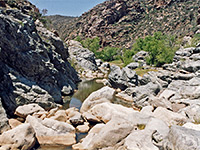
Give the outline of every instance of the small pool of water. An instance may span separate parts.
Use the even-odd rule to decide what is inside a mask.
[[[102,83],[98,83],[97,84],[96,79],[92,80],[81,80],[83,81],[79,83],[77,92],[75,92],[73,96],[68,96],[64,97],[64,101],[63,108],[61,109],[65,109],[65,110],[69,108],[74,107],[78,108],[80,110],[81,107],[84,100],[93,92],[98,90],[104,86]],[[68,147],[41,147],[36,150],[72,150],[72,147],[70,146]],[[116,98],[114,98],[112,102],[112,103],[119,104],[123,105],[127,107],[131,107],[131,103],[123,101],[123,100]],[[76,139],[77,143],[88,134],[86,133],[76,133]]]
[[[103,87],[103,84],[102,83],[98,83],[97,84],[96,79],[92,80],[83,80],[83,81],[79,83],[77,93],[76,91],[72,97],[68,96],[64,97],[64,100],[63,109],[66,109],[71,107],[75,107],[79,109],[80,109],[81,106],[84,100],[93,92],[98,90]]]

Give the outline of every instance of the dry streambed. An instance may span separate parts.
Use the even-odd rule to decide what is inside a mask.
[[[51,109],[50,111],[46,111],[37,104],[32,104],[20,106],[16,109],[15,113],[18,117],[14,119],[10,119],[9,122],[11,129],[0,135],[0,141],[1,149],[22,149],[26,150],[32,148],[38,144],[42,147],[60,147],[58,148],[72,146],[72,148],[77,150],[92,149],[90,150],[99,149],[126,149],[159,150],[160,146],[166,149],[194,149],[199,148],[200,136],[200,126],[196,124],[192,123],[191,116],[189,119],[183,112],[187,107],[178,112],[174,112],[163,107],[154,108],[150,106],[143,107],[141,111],[137,111],[132,108],[128,108],[118,104],[111,103],[116,91],[109,87],[104,87],[99,90],[91,94],[83,103],[81,109],[71,108],[65,110],[58,108]],[[88,133],[87,136],[79,141],[76,141],[76,132],[81,133]],[[197,113],[193,117],[197,119]],[[194,111],[195,107],[191,110]]]

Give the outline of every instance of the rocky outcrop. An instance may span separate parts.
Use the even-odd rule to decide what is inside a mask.
[[[69,48],[70,61],[75,65],[75,64],[79,65],[76,67],[81,68],[82,68],[86,70],[90,70],[95,71],[97,70],[97,67],[95,59],[95,54],[89,50],[85,48],[82,47],[81,43],[80,43],[76,41],[71,40],[68,42]]]
[[[119,88],[124,91],[118,93],[116,96],[131,102],[133,102],[134,106],[143,108],[142,107],[150,105],[156,107],[160,106],[168,109],[177,111],[183,108],[187,105],[193,105],[188,99],[195,100],[199,99],[199,72],[200,68],[199,67],[199,59],[197,59],[200,54],[200,47],[198,43],[197,47],[193,47],[182,49],[182,48],[177,51],[172,64],[167,64],[162,67],[164,68],[152,68],[156,71],[150,71],[142,76],[138,76],[134,70],[139,64],[135,63],[131,63],[124,68],[120,69],[121,68],[115,65],[111,66],[111,71],[108,77],[108,81],[111,86],[116,89]]]
[[[126,91],[125,91],[127,94],[132,96],[134,105],[139,106],[143,106],[148,105],[148,102],[147,102],[150,98],[151,95],[155,95],[154,96],[158,94],[161,89],[159,85],[151,82],[145,85],[135,87],[126,89]]]
[[[136,53],[132,58],[133,61],[141,63],[139,64],[142,65],[142,66],[146,64],[146,59],[149,55],[149,53],[144,51],[139,51],[141,52]]]
[[[8,114],[12,115],[17,105],[21,105],[31,103],[37,103],[46,109],[50,108],[55,107],[55,103],[62,103],[61,94],[62,88],[66,86],[72,88],[71,93],[76,88],[76,84],[79,80],[75,70],[71,66],[67,60],[68,55],[67,50],[60,39],[55,37],[54,33],[44,34],[50,39],[49,43],[45,42],[45,36],[44,38],[39,35],[33,20],[30,16],[23,14],[20,10],[14,9],[7,9],[0,12],[0,33],[2,36],[0,43],[0,56],[1,74],[0,95],[2,99],[2,103]],[[40,26],[41,31],[39,33],[41,34],[43,31]],[[45,28],[43,32],[48,32]]]
[[[197,22],[197,26],[198,30],[196,33],[200,33],[200,7],[198,10]]]
[[[110,71],[111,69],[109,76],[108,75],[108,80],[112,87],[116,88],[120,88],[120,89],[124,90],[128,87],[130,86],[134,86],[138,85],[138,76],[135,71],[132,70],[127,67],[126,67],[122,69],[120,69],[120,67],[113,65],[112,64]]]
[[[93,115],[100,120],[106,124],[98,124],[93,127],[85,138],[81,140],[81,142],[72,146],[75,149],[107,149],[119,149],[117,148],[126,149],[153,149],[157,150],[162,147],[164,149],[164,141],[168,138],[169,132],[169,127],[173,124],[181,124],[187,121],[186,116],[178,113],[174,113],[166,109],[158,108],[154,111],[152,106],[151,110],[147,109],[143,109],[141,112],[136,111],[131,108],[128,108],[117,104],[113,104],[108,101],[103,101],[100,103],[94,103],[90,109],[86,110],[87,114]],[[101,98],[104,98],[103,94]]]
[[[195,73],[193,72],[198,72],[200,69],[199,63],[200,61],[200,45],[197,45],[197,47],[183,48],[182,48],[177,51],[176,52],[174,58],[174,62],[171,64],[164,65],[164,68],[171,71],[177,71],[181,69],[182,69],[188,72]]]

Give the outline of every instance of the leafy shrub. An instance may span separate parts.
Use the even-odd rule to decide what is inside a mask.
[[[125,66],[131,63],[132,61],[132,56],[135,54],[133,50],[123,49],[123,56],[120,57],[120,58],[124,64],[124,66]]]
[[[99,37],[92,38],[88,38],[84,40],[80,41],[80,37],[77,37],[79,41],[80,42],[82,42],[80,43],[84,46],[82,47],[88,48],[88,49],[96,54],[97,50],[98,51],[100,47],[100,41]]]
[[[77,36],[75,39],[75,41],[81,42],[82,40],[80,36]]]
[[[132,52],[125,52],[123,56],[123,59],[127,61],[126,59],[129,59],[127,60],[131,61],[133,55],[140,51],[145,51],[149,52],[149,56],[146,61],[147,61],[147,64],[151,65],[160,66],[166,63],[171,63],[173,59],[176,48],[175,45],[176,39],[174,36],[170,36],[164,35],[160,32],[156,32],[153,36],[146,36],[144,39],[140,38],[135,41],[137,42],[133,44],[133,48],[130,51]]]
[[[198,34],[200,33],[196,34],[193,36],[191,46],[195,46],[194,47],[199,43],[200,39],[200,34]]]
[[[112,61],[116,59],[118,59],[117,56],[118,48],[112,47],[105,47],[102,51],[98,50],[101,48],[100,43],[100,38],[98,37],[92,38],[88,38],[84,40],[82,40],[80,36],[77,36],[75,40],[80,42],[81,43],[83,47],[88,49],[94,53],[96,57],[97,58],[101,59],[105,61]]]
[[[105,47],[100,53],[99,51],[100,57],[99,58],[105,61],[112,61],[116,59],[117,57],[118,51],[119,49],[115,47]]]

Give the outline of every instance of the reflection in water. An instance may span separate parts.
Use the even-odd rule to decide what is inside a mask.
[[[79,109],[80,109],[81,106],[83,101],[93,92],[98,90],[103,87],[103,84],[99,83],[95,83],[97,82],[94,80],[89,80],[91,81],[85,80],[80,83],[79,83],[78,87],[78,91],[71,97],[68,96],[64,97],[64,102],[63,109],[66,109],[71,107],[75,107]],[[70,146],[68,147],[44,147],[37,149],[40,150],[72,150],[72,147]],[[126,106],[131,107],[131,103],[125,102],[117,98],[114,98],[112,102],[118,104],[120,104]],[[76,137],[77,143],[88,134],[86,133],[76,133]]]
[[[99,89],[103,87],[103,84],[101,83],[96,83],[96,81],[94,80],[84,80],[80,83],[79,83],[78,87],[78,91],[71,97],[67,96],[64,98],[64,102],[63,109],[66,109],[70,107],[75,107],[79,109],[80,109],[81,106],[83,101],[93,92],[98,90]]]
[[[82,102],[78,99],[74,97],[72,97],[70,102],[69,105],[70,108],[73,107],[80,109],[80,108],[82,104]]]
[[[78,87],[78,91],[71,97],[68,96],[64,97],[64,102],[63,109],[66,109],[70,107],[75,107],[79,109],[80,109],[81,106],[83,101],[93,92],[96,91],[102,87],[103,87],[103,84],[99,83],[95,83],[97,82],[94,80],[89,80],[91,81],[85,80],[80,83],[79,83]],[[70,146],[68,147],[44,147],[37,149],[40,150],[72,150],[72,147]],[[77,142],[78,142],[88,134],[86,133],[76,133],[76,138]]]

